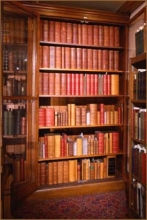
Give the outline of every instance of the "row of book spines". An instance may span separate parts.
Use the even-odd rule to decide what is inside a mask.
[[[19,18],[6,17],[4,18],[3,27],[3,43],[25,43],[27,40],[27,24],[25,19],[19,17]]]
[[[14,173],[13,171],[14,179],[14,183],[18,183],[26,180],[27,172],[27,163],[25,159],[23,158],[19,158],[21,159],[16,159],[13,161],[14,165]]]
[[[146,98],[146,71],[138,71],[135,76],[135,78],[133,84],[133,97],[134,99],[145,100]]]
[[[142,184],[146,185],[146,152],[143,152],[141,151],[137,148],[133,148],[132,151],[132,173],[136,179],[142,183]]]
[[[18,79],[13,76],[13,78],[10,78],[6,79],[5,83],[4,81],[3,90],[3,96],[26,96],[27,92],[27,83],[26,79],[22,79],[25,77],[19,77]]]
[[[41,20],[40,19],[41,39],[41,40],[46,41],[56,42],[69,43],[77,44],[92,45],[107,46],[118,47],[120,44],[120,30],[118,26],[112,26],[97,24],[93,25],[89,24],[73,23],[61,21]]]
[[[145,31],[145,27],[143,27],[139,30],[137,30],[137,32],[135,34],[135,42],[136,52],[136,56],[137,56],[144,53],[145,49],[145,38],[146,40]]]
[[[48,134],[44,135],[44,137],[39,137],[39,148],[38,152],[39,154],[39,158],[55,158],[72,156],[91,155],[102,154],[115,153],[119,153],[120,149],[120,136],[119,132],[109,132],[107,133],[99,132],[94,135],[85,137],[84,138],[80,137],[71,138],[64,136],[66,135]]]
[[[24,50],[15,48],[13,49],[4,49],[3,52],[3,70],[13,71],[16,70],[26,71],[27,69],[27,60],[26,55],[27,57],[27,51],[23,49]]]
[[[6,145],[6,151],[8,154],[21,155],[25,155],[26,149],[26,145],[24,144],[12,144],[10,145]]]
[[[39,127],[46,126],[67,126],[94,125],[115,125],[122,124],[123,121],[122,116],[122,110],[121,106],[116,106],[112,105],[108,106],[103,104],[97,105],[99,104],[90,104],[82,106],[77,106],[74,104],[68,104],[65,106],[40,106],[39,111]]]
[[[79,164],[77,160],[75,160],[59,161],[46,163],[44,162],[38,163],[38,173],[41,175],[38,175],[38,185],[48,185],[64,183],[76,182],[82,180],[89,180],[102,179],[107,178],[107,159],[105,156],[103,159],[92,162],[90,162],[90,159],[83,159]]]
[[[71,73],[46,73],[44,72],[39,74],[39,94],[42,95],[94,95],[119,95],[119,75],[115,74],[95,74],[91,73],[87,74]]]
[[[136,108],[134,109],[132,109],[132,137],[136,139],[143,140],[141,141],[146,141],[146,126],[147,114],[146,109]]]
[[[118,71],[119,69],[119,51],[115,50],[94,49],[82,48],[69,47],[55,46],[40,46],[40,67],[45,68],[52,68],[73,69],[78,69],[107,70]]]

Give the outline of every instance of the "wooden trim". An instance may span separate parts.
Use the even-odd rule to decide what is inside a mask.
[[[116,11],[119,13],[131,14],[133,12],[146,1],[127,1]]]

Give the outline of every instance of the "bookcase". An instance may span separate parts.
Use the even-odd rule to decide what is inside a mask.
[[[2,184],[4,188],[2,188],[3,208],[7,213],[8,209],[7,202],[11,195],[12,203],[13,205],[19,199],[31,193],[36,189],[35,176],[34,168],[36,165],[36,151],[35,149],[37,136],[37,132],[35,131],[37,114],[35,110],[37,105],[36,77],[35,77],[37,66],[36,61],[33,56],[33,53],[38,53],[36,47],[37,35],[36,26],[37,16],[24,7],[23,7],[18,3],[6,1],[2,3],[2,37],[1,41],[2,49],[2,58],[1,62],[2,72],[1,78],[2,98],[2,165],[2,182],[5,178],[6,181]],[[6,172],[6,168],[8,168],[8,173]]]
[[[130,184],[129,188],[130,188],[129,202],[130,208],[130,212],[132,212],[135,217],[140,218],[146,219],[146,139],[146,80],[146,47],[145,43],[146,39],[146,23],[145,25],[146,17],[146,12],[144,7],[140,12],[137,13],[135,17],[131,21],[129,31],[131,40],[130,47],[131,48],[129,53],[130,61],[130,111],[130,141],[129,146],[130,164],[129,173],[130,175],[129,180]]]

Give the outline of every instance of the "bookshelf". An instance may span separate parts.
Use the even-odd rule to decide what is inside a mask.
[[[146,217],[146,139],[146,80],[146,49],[145,44],[146,34],[145,36],[146,25],[144,24],[145,18],[145,9],[143,8],[141,12],[138,14],[136,16],[130,24],[130,30],[129,28],[130,35],[134,41],[134,44],[130,45],[130,48],[135,48],[130,51],[130,85],[132,88],[130,91],[130,119],[131,117],[130,126],[130,132],[129,153],[130,157],[129,172],[129,203],[130,211],[136,218],[140,218],[145,219]],[[142,31],[143,37],[140,43],[144,47],[139,48],[139,46],[136,47],[136,41],[138,41],[138,30]]]

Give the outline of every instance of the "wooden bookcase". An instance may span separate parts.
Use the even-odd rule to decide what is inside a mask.
[[[137,218],[141,218],[146,219],[146,140],[147,142],[146,135],[146,76],[146,44],[145,46],[146,38],[146,27],[145,23],[146,19],[146,12],[144,7],[140,12],[138,12],[134,18],[132,18],[129,29],[130,39],[131,43],[129,45],[130,49],[129,53],[130,61],[130,74],[129,72],[130,78],[129,82],[130,92],[130,120],[131,118],[130,125],[130,130],[129,138],[130,136],[129,149],[129,156],[130,160],[129,169],[129,202],[130,212]],[[138,32],[142,32],[143,38],[138,42],[137,38],[138,38],[137,34],[141,34]]]

